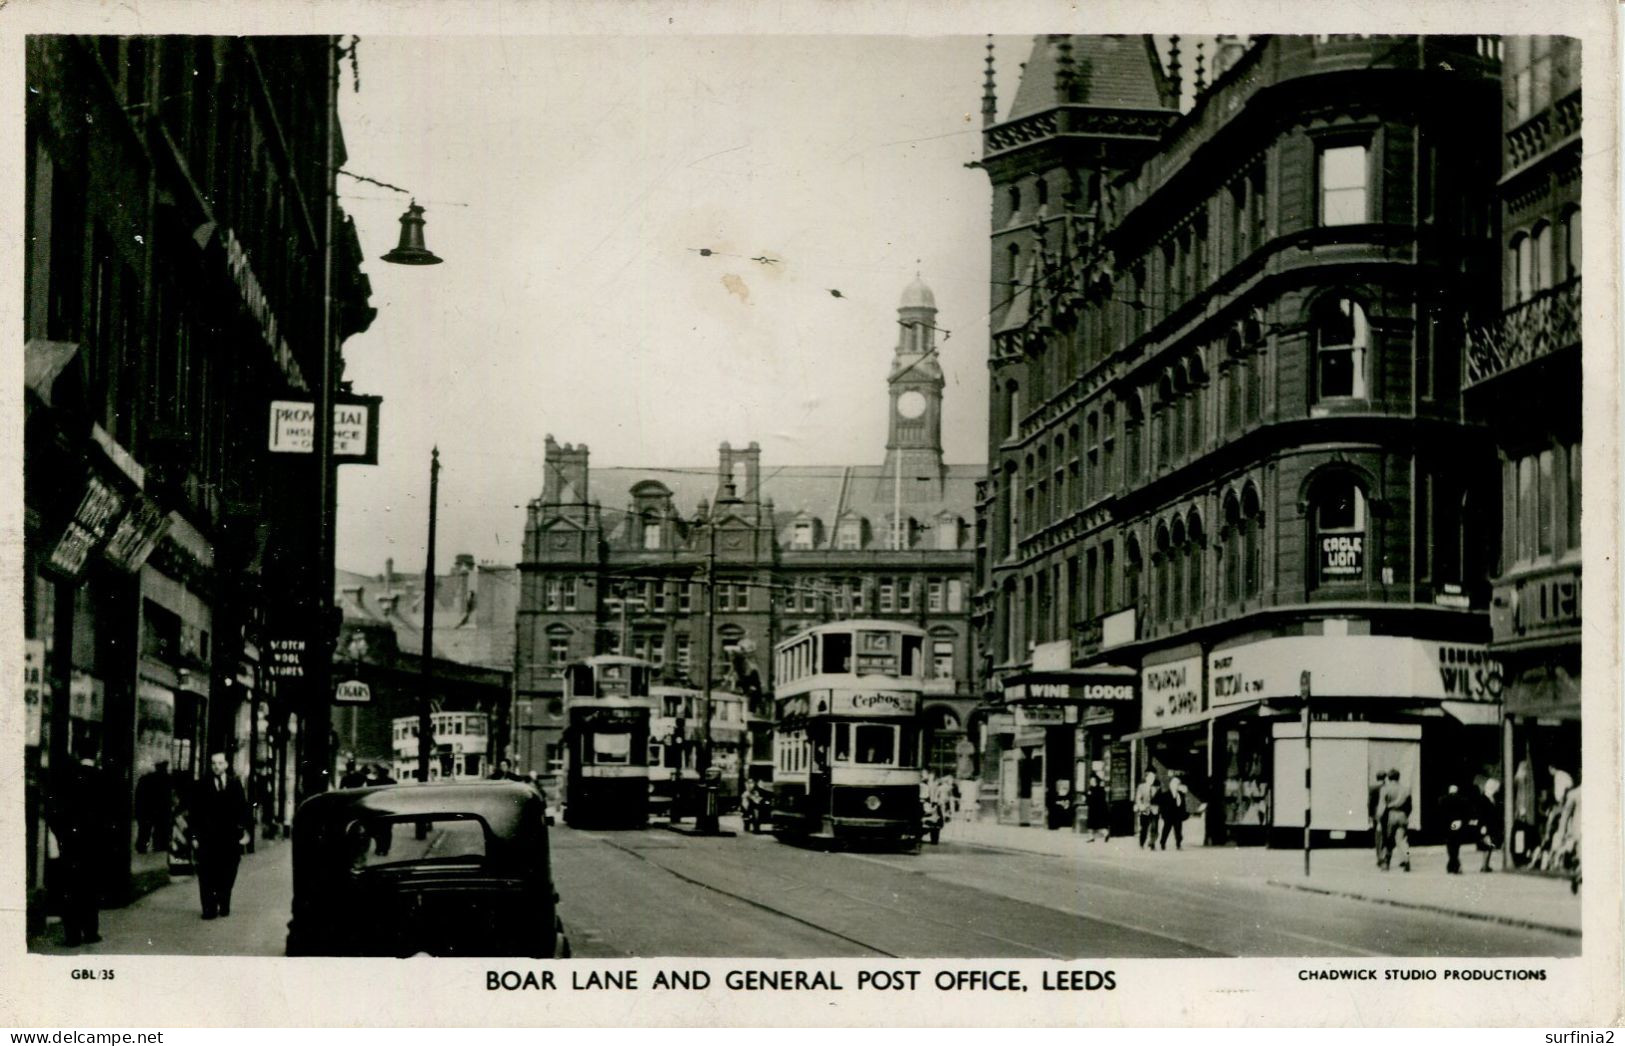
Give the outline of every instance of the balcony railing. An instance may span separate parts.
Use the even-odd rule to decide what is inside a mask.
[[[1514,170],[1579,132],[1582,118],[1581,92],[1577,90],[1508,131],[1505,136],[1507,160],[1507,170]]]
[[[1554,352],[1581,343],[1580,280],[1576,279],[1548,290],[1509,310],[1496,322],[1468,333],[1466,341],[1466,387],[1477,385]]]

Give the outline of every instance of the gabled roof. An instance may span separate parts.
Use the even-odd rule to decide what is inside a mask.
[[[1165,82],[1151,37],[1144,35],[1070,35],[1073,69],[1072,103],[1102,108],[1159,109],[1173,108],[1164,94]],[[1037,35],[1006,121],[1055,107],[1056,103],[1056,76],[1059,69],[1058,37]]]

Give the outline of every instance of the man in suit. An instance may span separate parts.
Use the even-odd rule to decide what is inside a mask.
[[[251,824],[251,811],[241,782],[232,774],[224,751],[210,754],[209,774],[195,788],[189,820],[202,904],[202,917],[206,920],[230,914],[231,895],[237,874],[242,848],[248,841]]]
[[[110,797],[105,781],[93,758],[86,757],[65,769],[49,810],[51,830],[56,837],[60,854],[58,863],[64,943],[70,947],[99,942],[99,890],[98,871],[109,856],[109,837],[107,811]]]

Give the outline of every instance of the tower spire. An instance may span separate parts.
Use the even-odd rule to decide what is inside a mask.
[[[1182,87],[1179,42],[1181,38],[1177,35],[1170,35],[1169,42],[1168,76],[1173,89],[1175,110],[1181,108]]]
[[[984,83],[984,91],[982,99],[982,115],[984,128],[991,125],[996,121],[997,104],[995,88],[995,67],[993,35],[988,33],[986,48]]]
[[[1071,101],[1072,88],[1075,73],[1070,35],[1061,35],[1057,42],[1058,55],[1055,85],[1057,102],[1063,104]]]

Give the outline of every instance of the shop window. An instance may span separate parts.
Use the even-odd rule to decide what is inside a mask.
[[[1318,485],[1312,503],[1315,539],[1314,552],[1317,565],[1316,576],[1319,584],[1358,581],[1364,577],[1366,514],[1366,504],[1363,490],[1351,477],[1336,475],[1326,478]]]
[[[1368,167],[1367,148],[1364,144],[1348,144],[1322,148],[1319,159],[1320,195],[1320,216],[1323,227],[1363,223],[1369,220],[1367,196]]]
[[[1314,323],[1318,399],[1363,398],[1366,394],[1366,361],[1369,344],[1369,331],[1365,310],[1356,300],[1346,296],[1332,296],[1321,301],[1315,308]]]
[[[1506,306],[1511,307],[1529,299],[1533,292],[1533,250],[1530,237],[1520,231],[1509,242],[1507,257],[1507,285]]]

